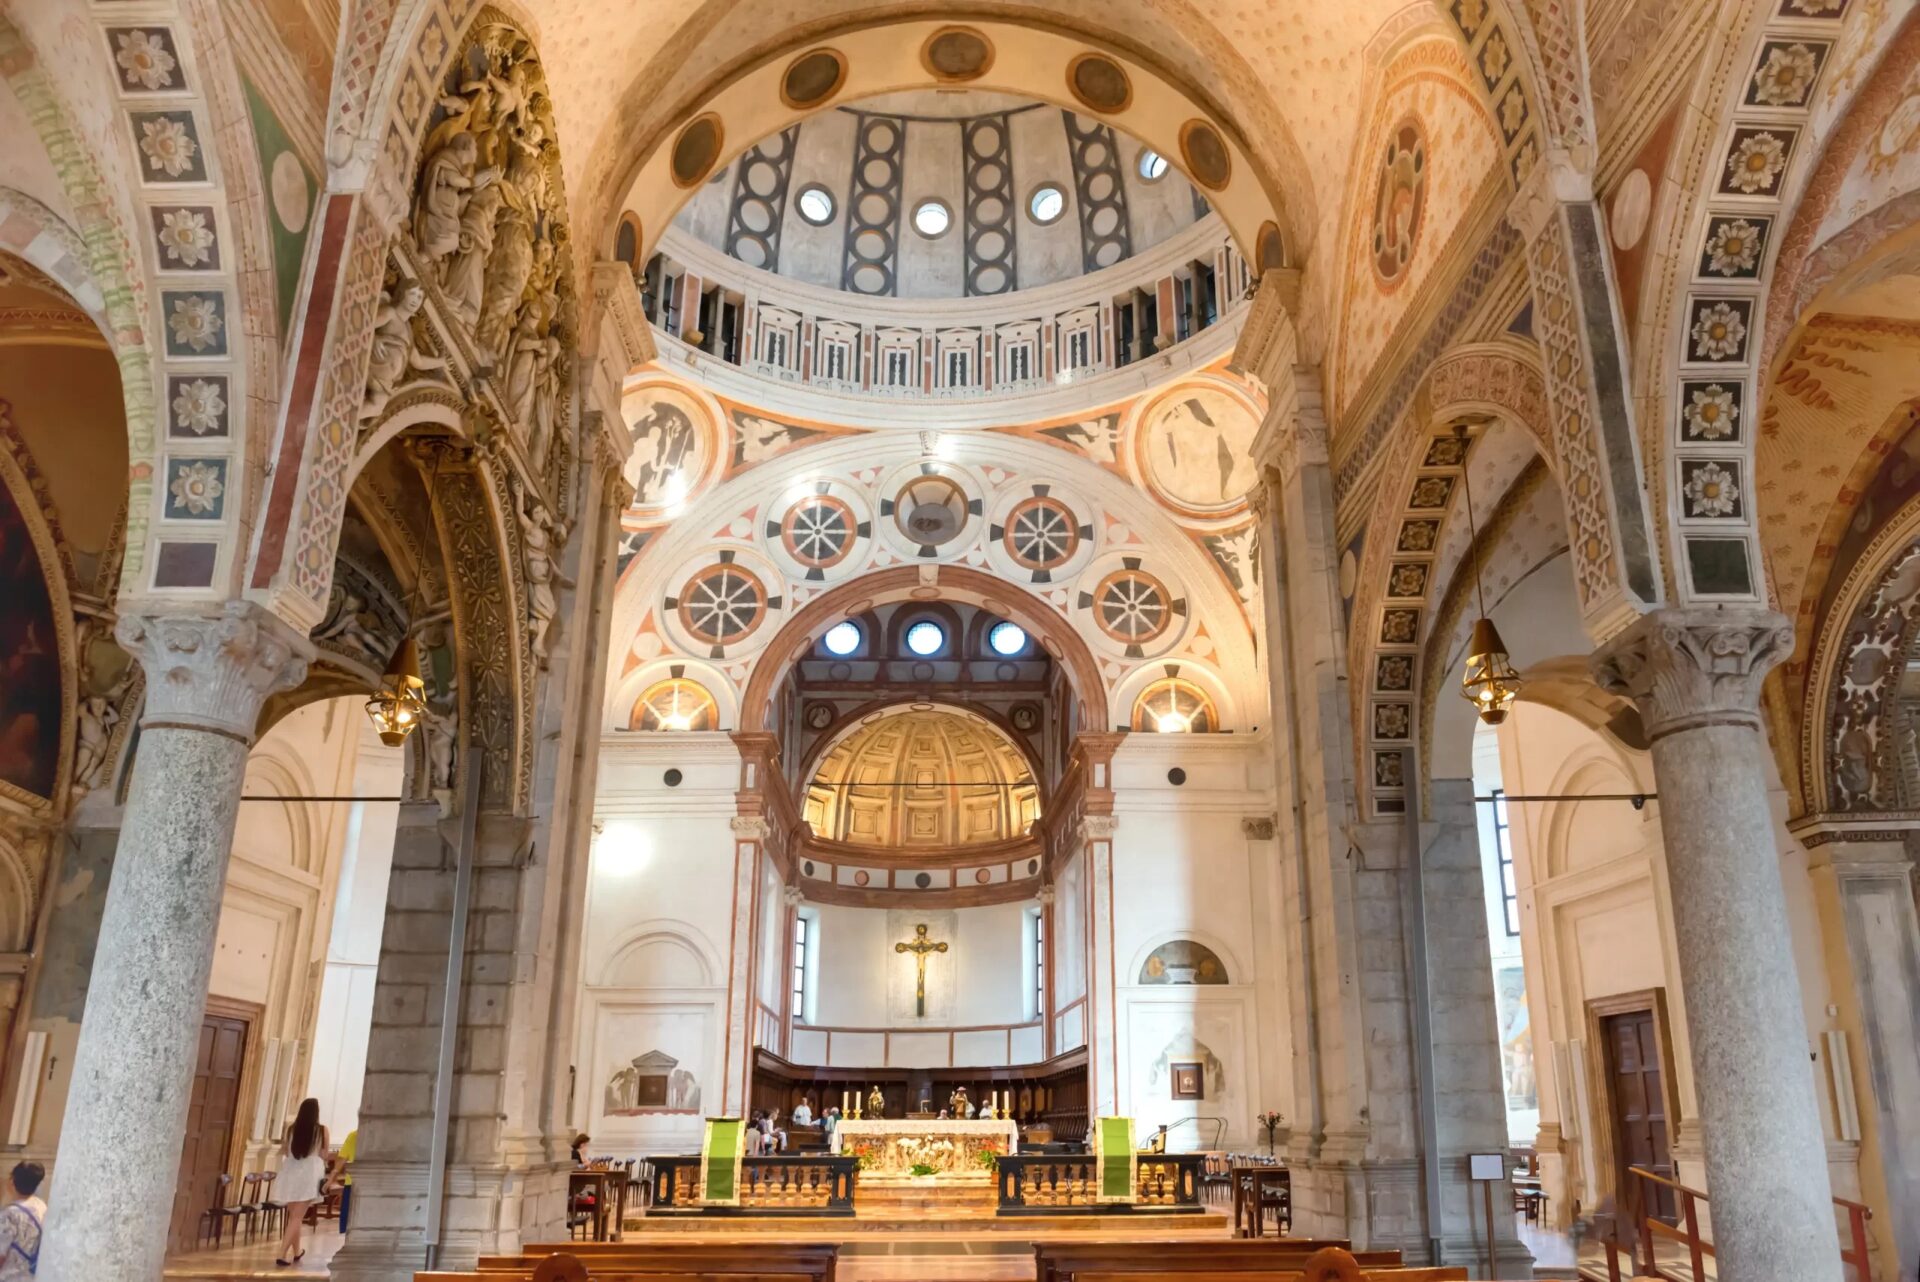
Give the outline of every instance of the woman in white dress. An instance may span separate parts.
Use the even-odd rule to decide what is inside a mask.
[[[305,1215],[310,1204],[320,1199],[326,1174],[328,1141],[326,1128],[320,1124],[318,1099],[308,1098],[301,1105],[283,1143],[279,1168],[274,1187],[286,1207],[285,1220],[286,1226],[277,1263],[284,1268],[298,1261],[305,1253],[301,1245]]]

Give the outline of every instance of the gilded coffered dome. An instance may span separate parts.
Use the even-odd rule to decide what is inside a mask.
[[[990,720],[956,709],[920,704],[875,712],[848,729],[826,750],[808,786],[804,815],[819,837],[861,845],[927,849],[998,842],[1023,835],[1040,814],[1038,789],[1025,755]]]

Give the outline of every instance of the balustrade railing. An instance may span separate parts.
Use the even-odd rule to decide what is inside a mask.
[[[1699,1208],[1709,1203],[1708,1194],[1638,1166],[1628,1167],[1630,1177],[1628,1222],[1623,1232],[1603,1233],[1609,1282],[1620,1282],[1629,1277],[1659,1278],[1671,1282],[1705,1282],[1705,1259],[1716,1256],[1715,1246],[1701,1235]],[[1873,1216],[1870,1208],[1861,1203],[1834,1196],[1833,1203],[1846,1216],[1839,1252],[1843,1265],[1852,1269],[1853,1282],[1872,1282],[1866,1223]],[[1660,1242],[1675,1242],[1686,1251],[1688,1273],[1684,1276],[1664,1270],[1656,1251]],[[1677,1206],[1673,1224],[1646,1209],[1661,1206],[1663,1189]],[[1620,1258],[1623,1247],[1627,1258],[1623,1275]]]
[[[683,1155],[651,1157],[656,1183],[651,1214],[706,1214],[734,1212],[761,1215],[851,1215],[859,1159],[849,1156],[770,1156],[745,1158],[741,1166],[739,1207],[713,1207],[700,1202],[700,1157]]]
[[[1056,1214],[1065,1209],[1080,1214],[1150,1210],[1158,1212],[1201,1212],[1200,1177],[1204,1159],[1202,1154],[1139,1155],[1136,1170],[1136,1203],[1103,1203],[1098,1200],[1098,1164],[1091,1155],[1027,1153],[1000,1157],[995,1165],[999,1215]]]

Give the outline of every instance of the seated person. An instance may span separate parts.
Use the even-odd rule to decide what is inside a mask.
[[[829,1105],[822,1115],[821,1122],[823,1131],[830,1141],[839,1121],[841,1115],[838,1107]]]
[[[773,1152],[785,1152],[788,1146],[788,1133],[784,1128],[780,1128],[777,1123],[779,1109],[774,1109],[763,1118],[763,1125]]]
[[[813,1126],[814,1119],[808,1098],[803,1097],[795,1106],[791,1118],[793,1125],[797,1127]]]
[[[770,1144],[770,1138],[766,1123],[766,1113],[761,1110],[754,1110],[750,1117],[745,1136],[745,1152],[747,1156],[760,1156],[766,1152]]]
[[[571,1151],[572,1159],[576,1167],[583,1167],[588,1163],[585,1154],[586,1145],[590,1143],[590,1136],[585,1132],[577,1132],[571,1142]]]

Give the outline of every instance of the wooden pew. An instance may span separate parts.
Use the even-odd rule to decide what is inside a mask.
[[[1367,1266],[1365,1256],[1381,1253],[1362,1252],[1357,1255],[1339,1247],[1324,1247],[1307,1256],[1296,1269],[1289,1265],[1276,1270],[1252,1272],[1237,1270],[1164,1271],[1150,1263],[1146,1269],[1106,1271],[1081,1270],[1075,1282],[1142,1282],[1146,1279],[1165,1278],[1167,1282],[1467,1282],[1467,1269],[1459,1266],[1402,1266],[1397,1263]]]
[[[606,1276],[690,1274],[777,1279],[781,1282],[834,1282],[838,1248],[834,1243],[673,1243],[651,1238],[646,1241],[530,1244],[517,1255],[480,1256],[475,1275],[491,1282],[531,1278],[542,1263],[549,1260],[579,1260],[596,1279]],[[419,1282],[442,1281],[419,1275]]]
[[[1345,1240],[1275,1238],[1202,1240],[1187,1239],[1117,1242],[1054,1240],[1035,1242],[1035,1282],[1074,1282],[1082,1273],[1125,1274],[1253,1273],[1302,1269],[1312,1255],[1327,1248],[1344,1249],[1351,1245]],[[1358,1252],[1359,1261],[1367,1267],[1392,1267],[1402,1263],[1398,1250]]]

